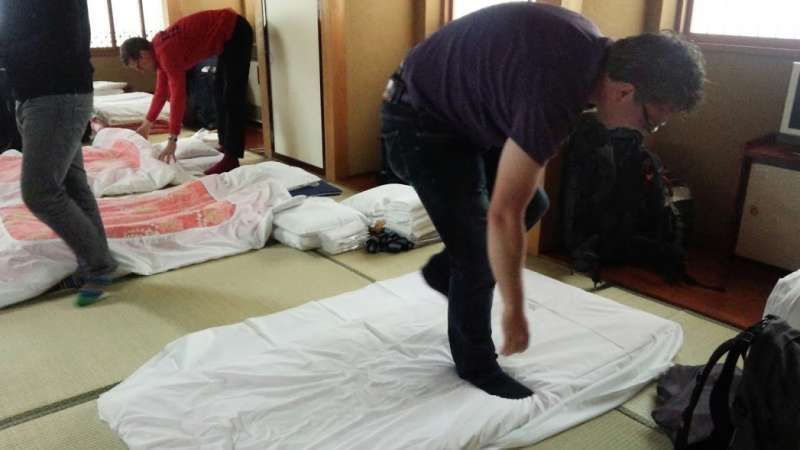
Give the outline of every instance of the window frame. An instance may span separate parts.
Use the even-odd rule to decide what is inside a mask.
[[[723,50],[740,50],[749,53],[800,56],[800,39],[771,38],[761,37],[696,33],[691,32],[691,24],[694,7],[694,0],[681,0],[678,4],[675,21],[677,30],[692,41],[704,47],[715,48]]]
[[[117,45],[116,32],[114,22],[114,11],[113,9],[112,0],[106,0],[108,11],[108,19],[110,27],[111,45],[110,47],[93,47],[90,49],[92,56],[113,56],[119,54],[119,46]],[[139,23],[141,31],[141,37],[147,38],[144,14],[144,7],[143,0],[135,0],[138,2],[139,18]]]
[[[453,4],[455,0],[444,0],[441,4],[442,8],[442,12],[443,24],[450,23],[453,19]],[[560,0],[523,0],[529,2],[533,2],[555,4],[560,4]],[[506,0],[510,2],[515,0]]]

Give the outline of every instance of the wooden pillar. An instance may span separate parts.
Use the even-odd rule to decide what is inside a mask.
[[[270,118],[271,118],[271,104],[268,87],[269,83],[269,67],[267,57],[266,26],[266,18],[264,14],[264,6],[262,2],[267,0],[249,0],[250,2],[246,7],[246,12],[253,17],[253,26],[255,34],[255,42],[257,57],[259,76],[259,93],[261,100],[261,112],[262,134],[265,156],[272,157],[272,130]]]
[[[324,157],[325,177],[335,181],[348,175],[347,108],[347,75],[345,30],[346,20],[346,11],[345,0],[322,0],[320,4],[322,65],[323,87],[323,121],[325,153]]]

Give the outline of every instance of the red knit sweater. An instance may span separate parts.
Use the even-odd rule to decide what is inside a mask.
[[[186,71],[204,59],[222,53],[225,42],[231,39],[238,15],[230,9],[204,11],[184,17],[168,28],[156,34],[152,41],[153,51],[157,69],[156,78],[156,88],[147,117],[148,121],[154,122],[168,98],[170,102],[169,133],[177,135],[180,131],[186,103]]]

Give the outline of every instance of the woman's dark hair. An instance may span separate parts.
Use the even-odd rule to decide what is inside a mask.
[[[137,61],[139,59],[141,50],[152,50],[152,45],[147,39],[140,37],[134,37],[126,40],[123,43],[120,47],[120,57],[122,62],[126,67],[131,60]]]
[[[635,86],[637,98],[639,101],[670,105],[680,111],[689,112],[703,99],[703,87],[705,80],[705,61],[701,51],[696,45],[671,32],[659,33],[648,33],[618,40],[610,48],[605,70],[612,80],[628,82]]]

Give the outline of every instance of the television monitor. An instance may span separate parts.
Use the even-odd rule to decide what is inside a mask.
[[[779,139],[783,142],[800,145],[800,62],[794,62],[790,78],[779,135]]]

